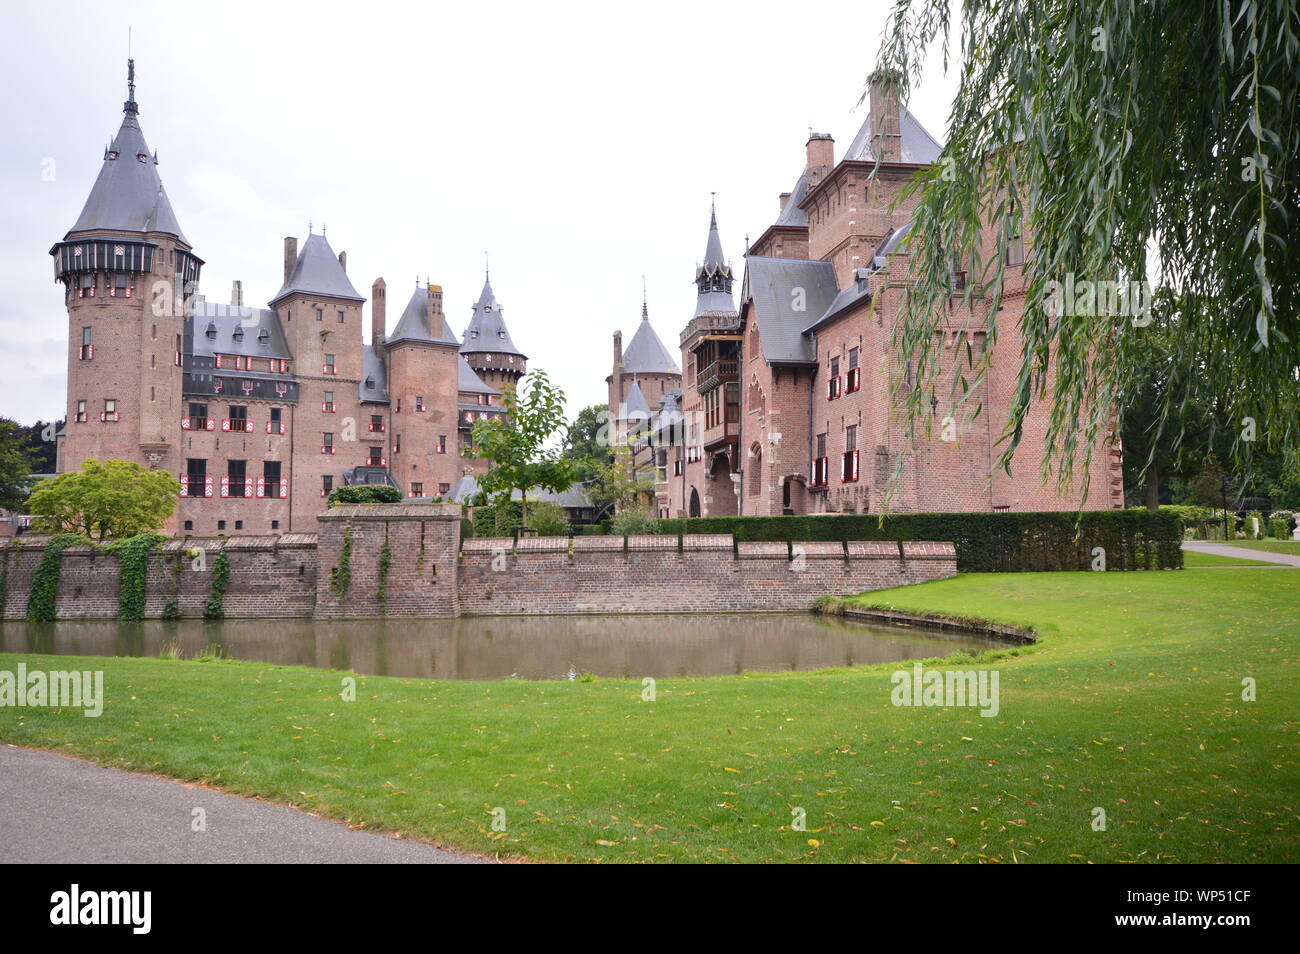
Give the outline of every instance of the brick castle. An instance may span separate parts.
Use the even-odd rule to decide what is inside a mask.
[[[985,352],[990,292],[975,285],[968,307],[962,298],[968,267],[955,263],[953,304],[942,332],[943,370],[929,402],[935,427],[912,441],[905,433],[900,401],[916,385],[911,357],[895,352],[890,341],[908,282],[907,238],[914,200],[899,199],[904,185],[940,157],[941,146],[900,103],[888,79],[874,75],[868,88],[869,116],[837,162],[832,136],[813,132],[806,143],[806,163],[791,192],[781,193],[778,217],[747,249],[738,306],[734,298],[735,275],[723,252],[715,213],[711,218],[703,262],[696,267],[697,307],[679,335],[680,365],[655,332],[646,312],[626,349],[615,331],[608,408],[615,432],[631,438],[639,468],[653,474],[652,508],[656,516],[765,515],[838,512],[1036,511],[1121,508],[1124,500],[1118,432],[1093,454],[1088,496],[1058,495],[1053,482],[1040,480],[1048,408],[1030,408],[1012,474],[995,467],[1020,360],[1026,238],[1020,222],[1009,223],[1001,249],[996,225],[986,226],[981,242],[985,258],[1000,253],[1007,265],[997,339],[986,376],[961,407],[953,407],[950,374],[969,348],[978,356]]]
[[[474,419],[500,414],[500,388],[526,373],[526,357],[512,341],[490,283],[486,279],[462,341],[444,317],[442,287],[417,284],[390,334],[387,330],[387,285],[381,277],[372,284],[370,343],[364,342],[361,296],[347,274],[346,252],[335,253],[323,233],[284,239],[283,284],[264,308],[244,305],[241,282],[234,283],[229,305],[207,301],[197,290],[203,262],[182,232],[139,124],[132,62],[122,124],[104,155],[103,165],[77,222],[52,249],[56,280],[64,285],[69,332],[67,425],[58,438],[58,471],[77,470],[85,458],[122,459],[176,473],[183,495],[169,530],[200,534],[313,532],[329,491],[346,483],[388,483],[410,498],[445,495],[463,475],[483,472],[469,439]]]

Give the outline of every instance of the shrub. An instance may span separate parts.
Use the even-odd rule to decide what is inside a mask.
[[[1289,539],[1290,535],[1289,526],[1290,520],[1282,518],[1272,518],[1269,523],[1269,535],[1275,539],[1282,540]]]
[[[403,500],[402,492],[398,488],[386,485],[368,485],[364,484],[339,487],[332,490],[327,499],[327,505],[331,507],[348,504],[399,503]]]
[[[1175,513],[1137,508],[1117,511],[996,513],[929,513],[885,515],[812,515],[761,517],[674,518],[657,520],[659,533],[730,533],[739,541],[826,541],[897,540],[953,542],[960,572],[1017,572],[1089,569],[1093,547],[1104,547],[1108,570],[1167,569],[1182,567],[1182,522]]]
[[[33,574],[25,617],[32,622],[52,622],[56,617],[57,592],[61,569],[62,553],[65,548],[87,542],[84,538],[74,534],[59,534],[50,538],[45,545],[41,558]]]
[[[611,520],[608,532],[615,535],[654,534],[662,532],[660,528],[660,522],[647,514],[639,511],[632,510],[620,513]]]
[[[555,503],[542,501],[529,506],[529,526],[538,536],[564,536],[570,534],[571,528],[564,508]]]
[[[519,501],[510,501],[506,503],[475,507],[473,519],[475,537],[504,537],[514,535],[521,525],[521,506]]]

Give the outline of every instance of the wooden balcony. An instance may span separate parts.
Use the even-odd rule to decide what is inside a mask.
[[[739,361],[735,359],[725,359],[712,362],[696,371],[696,388],[701,394],[710,391],[725,383],[739,380]]]

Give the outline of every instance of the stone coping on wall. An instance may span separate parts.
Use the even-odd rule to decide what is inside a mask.
[[[571,553],[644,552],[649,551],[672,552],[733,551],[738,559],[823,559],[840,560],[863,559],[887,559],[909,561],[952,561],[956,559],[955,544],[948,542],[851,541],[809,541],[789,543],[784,541],[735,541],[731,534],[690,534],[679,537],[672,535],[627,535],[528,537],[476,537],[463,540],[459,548],[462,555],[489,553]]]
[[[459,504],[450,503],[410,504],[351,504],[334,506],[316,516],[317,521],[376,521],[421,519],[426,520],[461,520],[462,509]]]
[[[208,550],[252,550],[309,549],[317,547],[317,535],[305,533],[248,536],[188,536],[168,538],[154,548],[154,552],[172,554],[198,547]],[[42,550],[51,538],[48,534],[39,536],[23,535],[4,545],[16,550]],[[78,544],[65,548],[64,552],[70,555],[102,553],[100,546],[91,544]]]

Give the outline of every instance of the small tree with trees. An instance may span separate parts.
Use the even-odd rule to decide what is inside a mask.
[[[176,477],[165,471],[150,471],[138,464],[127,461],[86,459],[81,471],[62,474],[41,481],[27,499],[26,510],[35,517],[34,528],[42,532],[69,533],[100,541],[110,538],[126,538],[160,528],[176,509],[180,486]]]
[[[564,392],[551,383],[546,373],[539,369],[528,373],[522,390],[508,384],[503,390],[503,416],[475,421],[473,428],[473,441],[479,455],[489,461],[489,470],[478,482],[481,490],[499,506],[508,502],[516,490],[520,491],[522,526],[528,528],[528,493],[534,490],[561,492],[569,488],[578,478],[578,462],[563,457],[558,446],[547,447],[546,442],[564,426]]]

